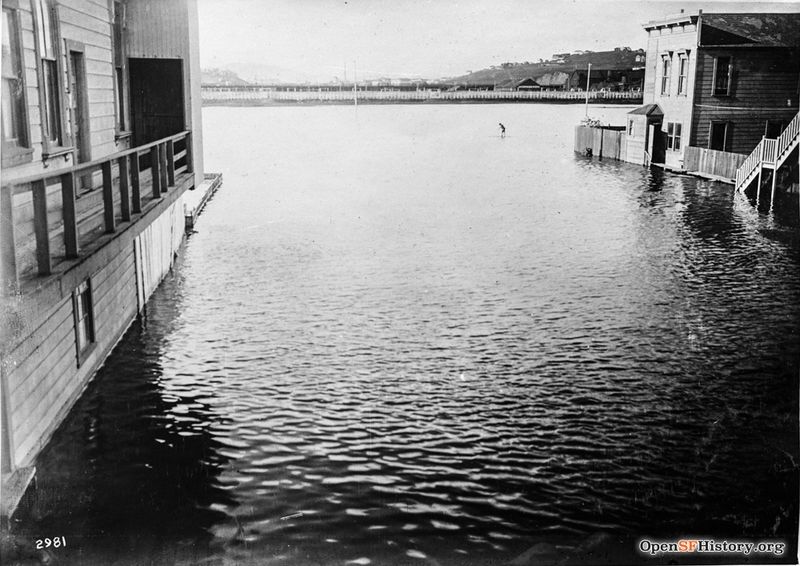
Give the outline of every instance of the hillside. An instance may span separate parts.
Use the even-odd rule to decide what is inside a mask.
[[[227,86],[240,86],[249,84],[248,81],[240,78],[235,72],[225,69],[212,68],[214,69],[201,69],[201,83],[204,85]]]
[[[479,84],[485,85],[498,84],[513,80],[519,81],[529,77],[535,79],[555,71],[571,72],[575,70],[586,70],[588,63],[592,64],[594,70],[628,70],[644,67],[645,52],[643,49],[631,50],[628,46],[611,51],[595,52],[587,51],[571,53],[555,54],[547,61],[515,63],[506,63],[477,71],[452,79],[453,83],[468,84],[472,85]]]

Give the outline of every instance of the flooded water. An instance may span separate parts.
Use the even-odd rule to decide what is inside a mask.
[[[637,556],[634,541],[698,535],[722,540],[792,540],[797,533],[798,375],[800,364],[800,250],[796,212],[783,217],[758,212],[728,186],[573,154],[573,129],[584,107],[528,104],[246,108],[205,108],[206,170],[224,172],[224,185],[208,206],[173,270],[40,458],[37,496],[15,527],[24,537],[65,536],[68,548],[53,554],[69,564],[505,564],[542,541],[565,553],[600,532],[603,552],[631,562],[665,563],[673,558]],[[591,108],[591,114],[619,124],[628,108]],[[794,542],[779,561],[794,562]],[[499,138],[498,121],[509,129],[506,139]]]

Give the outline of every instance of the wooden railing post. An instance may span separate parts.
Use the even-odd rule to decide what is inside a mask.
[[[158,144],[152,147],[150,152],[152,193],[155,199],[161,198],[161,186],[160,181],[161,177],[160,172],[160,164],[159,149]]]
[[[174,143],[171,139],[166,142],[166,150],[167,172],[167,179],[170,186],[175,186],[175,171],[174,148]]]
[[[47,213],[47,207],[46,184],[44,179],[31,182],[36,246],[36,252],[39,275],[49,275],[51,272],[51,264],[48,220]]]
[[[132,198],[132,213],[141,213],[141,197],[140,180],[139,157],[138,151],[130,155],[130,174]]]
[[[190,132],[185,135],[185,159],[187,170],[187,172],[193,172],[193,164],[192,141],[192,133]]]
[[[10,294],[16,292],[19,288],[16,255],[16,247],[14,229],[13,193],[14,185],[0,187],[0,241],[2,245],[0,260],[0,268],[2,268],[2,277],[3,291]]]
[[[159,144],[160,168],[159,167],[160,174],[160,183],[162,192],[167,192],[169,185],[168,181],[167,164],[166,145],[166,143]]]
[[[77,226],[75,183],[75,176],[73,172],[61,174],[60,178],[62,195],[62,212],[65,247],[65,256],[68,258],[77,258],[79,255],[79,244]]]
[[[104,213],[106,233],[112,233],[116,231],[113,191],[112,165],[111,161],[106,161],[101,164],[103,187],[103,193]]]
[[[118,159],[119,175],[121,202],[121,217],[122,221],[130,221],[131,217],[131,206],[129,188],[129,168],[128,166],[129,158],[127,155]]]

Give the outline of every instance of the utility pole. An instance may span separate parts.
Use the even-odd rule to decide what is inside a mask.
[[[588,68],[586,86],[585,110],[585,116],[588,117],[588,111],[589,93],[590,77],[592,64],[588,62]]]
[[[357,96],[357,70],[356,61],[353,61],[353,65],[354,71],[353,69],[354,77],[354,104],[356,107],[358,103]]]

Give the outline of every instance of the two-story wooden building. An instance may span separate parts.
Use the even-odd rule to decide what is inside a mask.
[[[626,160],[635,163],[658,163],[681,170],[686,168],[687,148],[735,154],[730,161],[733,173],[721,175],[731,179],[737,166],[764,136],[776,138],[798,112],[798,90],[800,86],[800,13],[701,13],[683,13],[644,25],[648,38],[643,98],[644,107],[629,114],[626,129]]]
[[[183,194],[203,181],[197,5],[194,0],[2,0],[2,183],[0,193],[0,449],[4,488],[16,484],[15,476],[33,464],[38,453],[169,268],[184,233]]]

